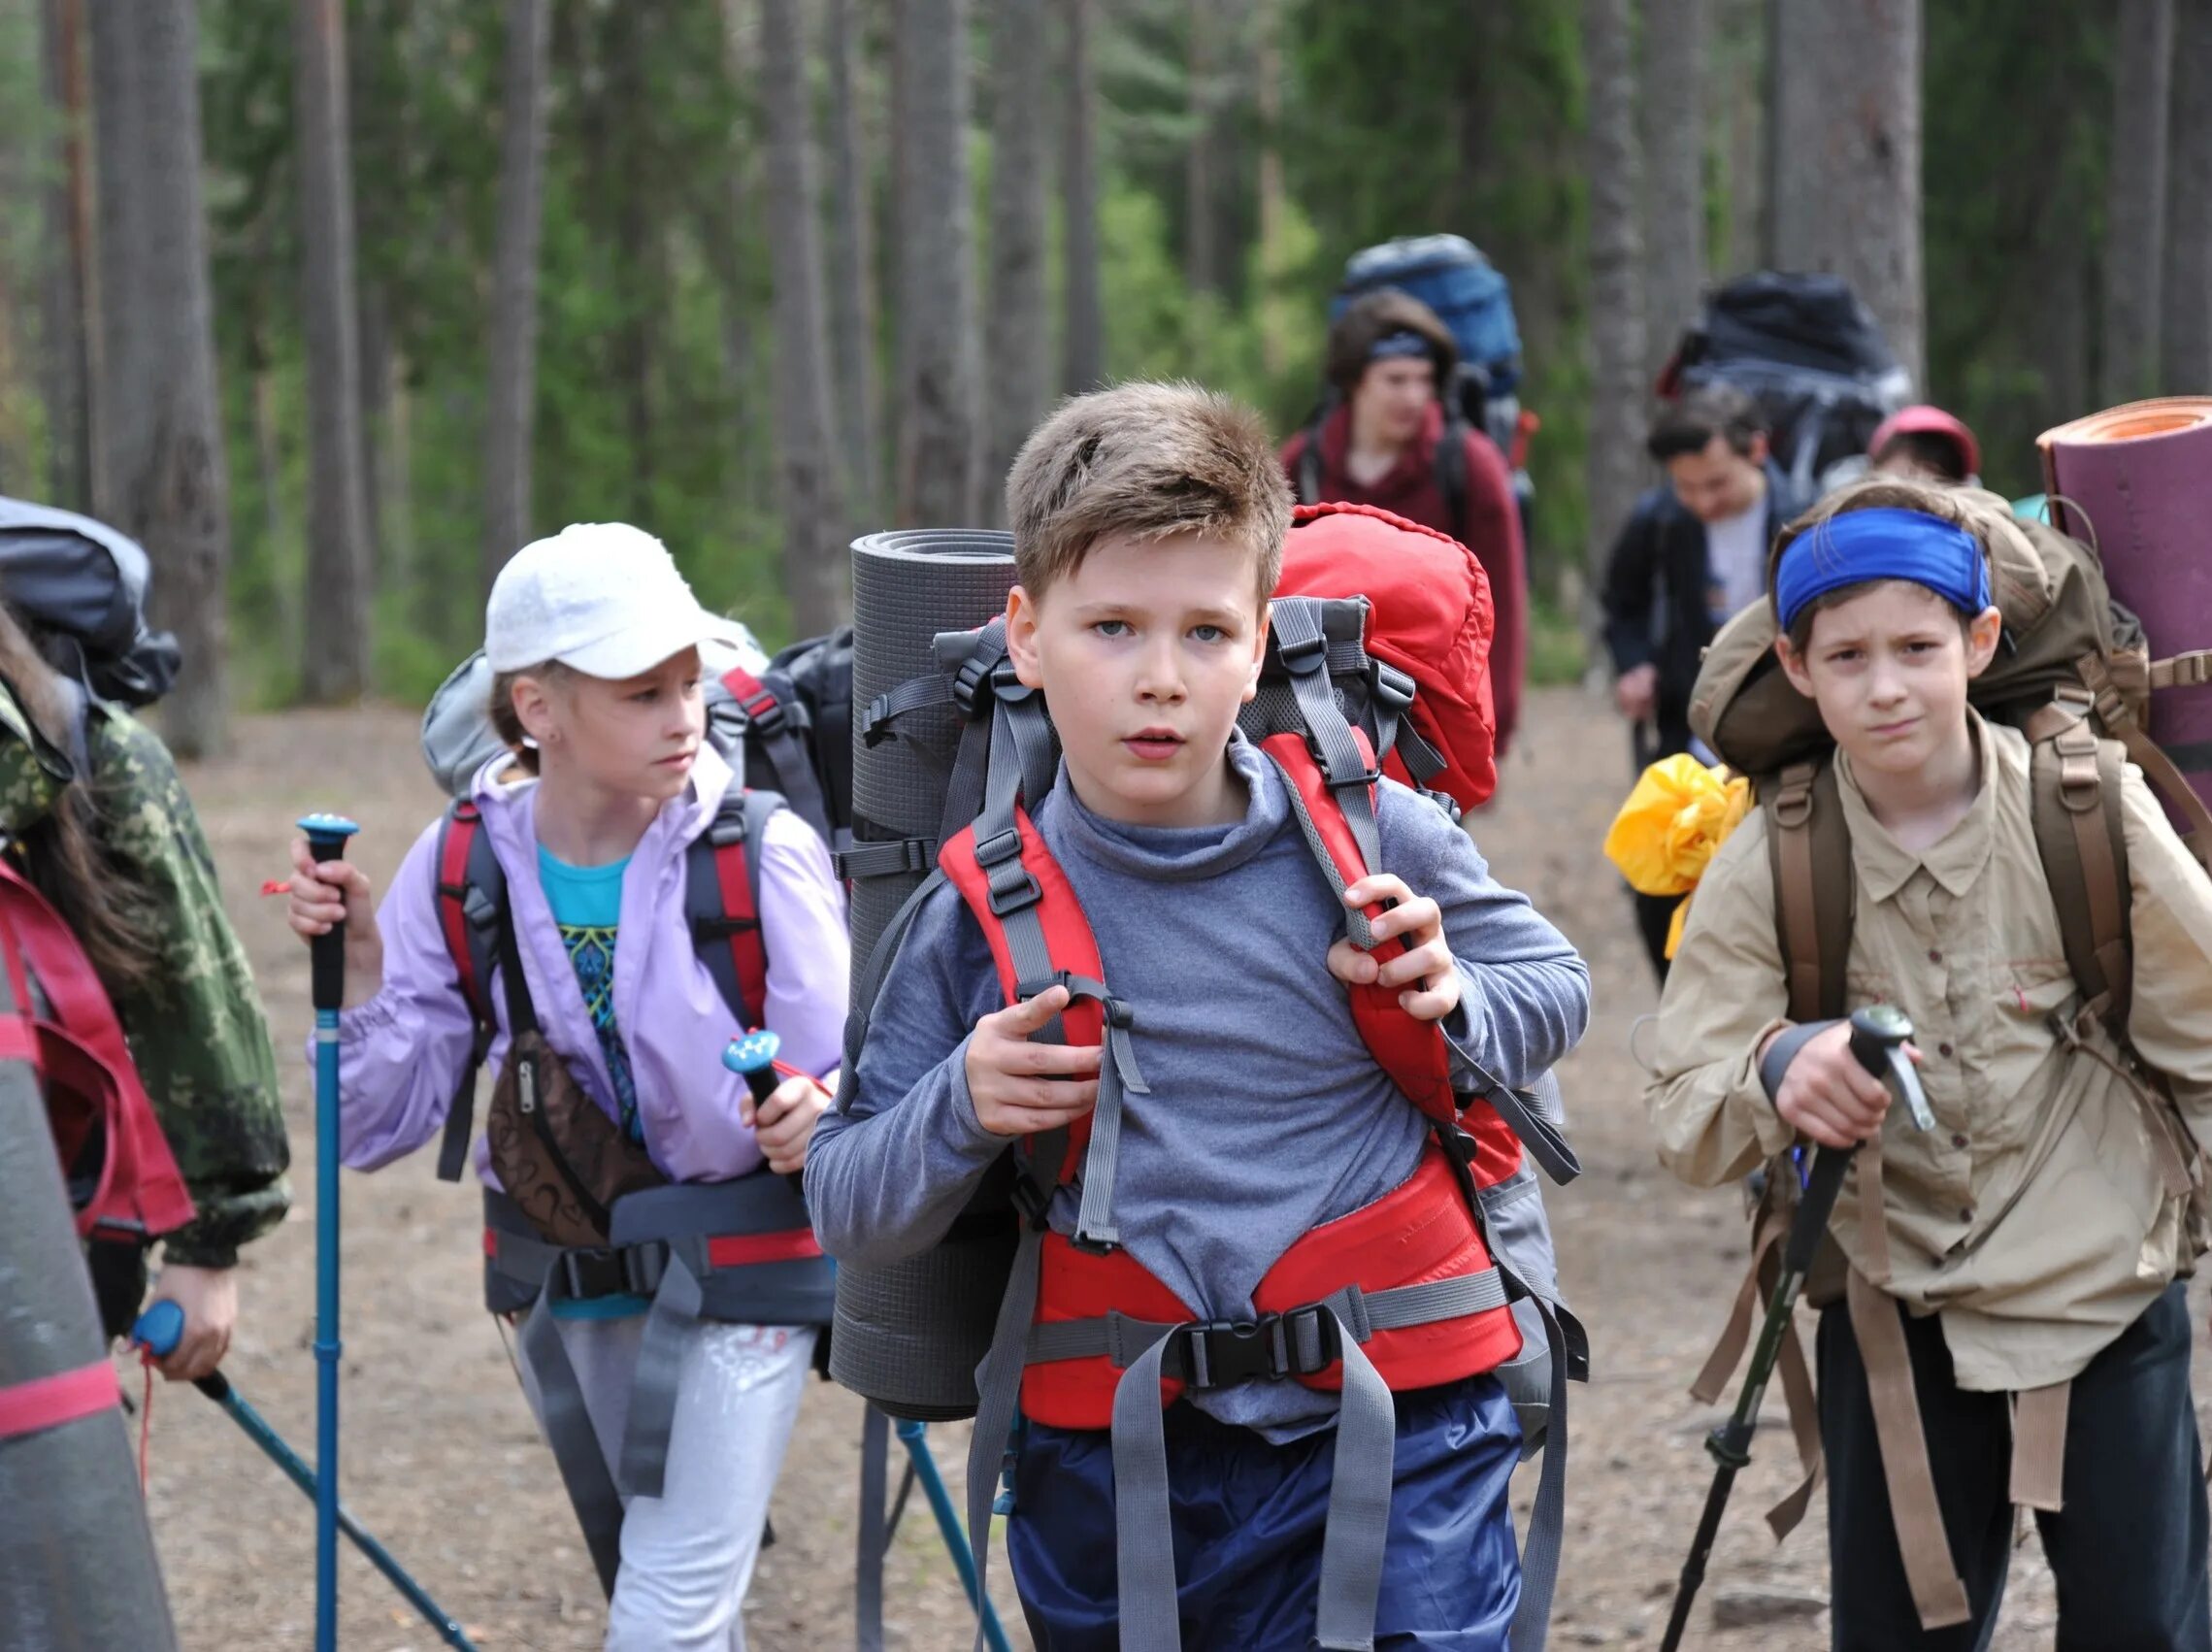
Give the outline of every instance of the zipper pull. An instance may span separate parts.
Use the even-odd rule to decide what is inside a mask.
[[[537,1091],[534,1061],[525,1058],[517,1067],[518,1106],[521,1113],[527,1117],[537,1111]]]

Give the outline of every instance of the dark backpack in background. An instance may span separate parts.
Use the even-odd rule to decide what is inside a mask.
[[[137,709],[154,703],[172,687],[182,663],[175,636],[149,628],[144,611],[151,570],[146,551],[131,539],[85,515],[0,496],[0,594],[22,615],[44,654],[58,672],[96,697]]]
[[[1840,461],[1863,454],[1879,422],[1911,400],[1913,388],[1871,313],[1839,276],[1762,271],[1713,288],[1698,319],[1686,329],[1655,388],[1663,400],[1713,382],[1733,385],[1756,399],[1766,421],[1772,457],[1800,498],[1820,493],[1822,474]]]

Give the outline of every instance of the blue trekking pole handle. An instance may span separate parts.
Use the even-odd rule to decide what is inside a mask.
[[[193,1380],[193,1386],[221,1408],[312,1502],[316,1496],[316,1473],[260,1413],[237,1393],[220,1371]],[[342,1503],[338,1510],[338,1527],[451,1648],[461,1652],[478,1652],[465,1632]],[[132,1328],[131,1341],[158,1358],[165,1357],[180,1341],[185,1325],[183,1312],[174,1301],[160,1300],[150,1305]]]
[[[317,1362],[316,1556],[316,1652],[336,1652],[340,1339],[339,1170],[339,1018],[345,984],[345,928],[343,920],[311,942],[312,998],[315,1015],[316,1124],[316,1254],[317,1295],[315,1354]],[[358,827],[351,819],[313,812],[297,821],[316,864],[343,858]]]
[[[725,1048],[721,1059],[725,1069],[745,1078],[756,1107],[765,1105],[781,1082],[774,1065],[780,1046],[779,1035],[767,1029],[761,1029],[732,1040]],[[795,1190],[804,1192],[803,1172],[786,1173],[786,1178]]]

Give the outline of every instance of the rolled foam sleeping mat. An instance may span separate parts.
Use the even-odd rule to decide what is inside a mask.
[[[176,1641],[127,1436],[117,1404],[108,1404],[71,1420],[0,1438],[0,1643],[49,1652],[174,1652]],[[95,1371],[114,1381],[83,1250],[77,1239],[37,1077],[28,1061],[0,1060],[0,1392]]]
[[[964,725],[949,707],[910,712],[901,723],[901,737],[869,747],[859,741],[860,714],[881,693],[939,671],[932,644],[937,634],[977,627],[1002,611],[1014,578],[1011,535],[979,530],[919,530],[875,534],[854,543],[854,829],[857,842],[937,837],[945,786]],[[987,1349],[1018,1236],[1006,1197],[1007,1162],[1003,1160],[944,1239],[922,1255],[883,1267],[840,1263],[830,1358],[832,1376],[896,1417],[938,1422],[971,1416],[976,1407],[974,1371]],[[850,902],[855,990],[879,937],[926,872],[858,880]]]
[[[901,720],[901,736],[870,747],[860,742],[860,714],[881,693],[939,671],[931,645],[939,633],[975,628],[1002,611],[1014,578],[1011,535],[984,530],[910,530],[875,534],[856,541],[852,548],[854,606],[853,704],[855,708],[853,768],[854,833],[857,842],[935,837],[940,827],[945,785],[963,724],[948,706],[918,710]],[[926,873],[860,879],[850,903],[855,982],[878,937]]]
[[[2061,425],[2038,438],[2054,523],[2097,548],[2113,597],[2141,619],[2154,660],[2212,647],[2212,396],[2183,396],[2131,403]],[[2193,791],[2212,805],[2212,684],[2160,689],[2151,700],[2150,734],[2187,777]]]

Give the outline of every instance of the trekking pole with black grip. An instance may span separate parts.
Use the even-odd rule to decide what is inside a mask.
[[[1708,1435],[1706,1447],[1718,1466],[1681,1574],[1661,1652],[1677,1652],[1737,1472],[1750,1462],[1750,1446],[1763,1396],[1791,1327],[1794,1311],[1835,1203],[1854,1146],[1819,1148],[1787,1237],[1780,1273],[1756,1342],[1741,1393],[1732,1416]],[[1913,1035],[1910,1020],[1893,1006],[1877,1005],[1856,1011],[1850,1019],[1852,1052],[1866,1072],[1889,1084],[1906,1107],[1915,1130],[1932,1129],[1933,1118],[1904,1046]]]

